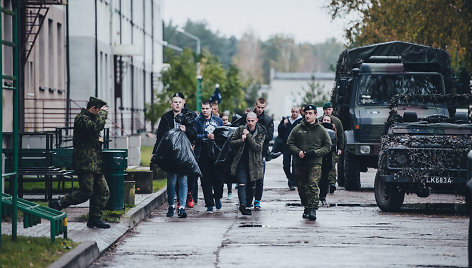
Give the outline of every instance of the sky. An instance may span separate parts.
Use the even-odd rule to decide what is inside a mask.
[[[339,18],[333,21],[327,11],[323,6],[329,0],[163,0],[163,16],[166,23],[172,20],[173,24],[183,26],[188,19],[195,21],[206,21],[210,29],[227,37],[233,35],[239,39],[246,31],[252,31],[262,40],[267,40],[271,35],[282,34],[293,37],[297,43],[320,43],[329,38],[335,38],[341,42],[345,42],[343,29],[345,25]]]

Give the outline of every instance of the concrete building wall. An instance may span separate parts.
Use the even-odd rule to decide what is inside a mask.
[[[162,29],[161,0],[124,1],[114,0],[81,0],[83,1],[69,1],[71,16],[70,31],[71,39],[71,59],[82,62],[71,65],[71,73],[73,77],[71,81],[71,96],[73,100],[86,100],[91,96],[98,96],[106,101],[110,109],[110,119],[106,127],[112,128],[111,135],[130,135],[146,129],[146,124],[144,116],[145,103],[150,103],[152,94],[152,73],[158,73],[163,60],[162,49]],[[118,79],[122,83],[122,96],[115,95],[115,83]],[[122,70],[122,80],[115,70],[115,58]],[[85,18],[78,14],[88,13]],[[97,16],[95,25],[95,4]],[[123,47],[127,47],[127,52],[123,52]],[[87,49],[78,50],[82,46]],[[94,33],[97,26],[97,34]],[[83,22],[84,18],[88,22]]]
[[[311,78],[311,74],[301,74],[291,73],[295,75],[283,75],[283,72],[275,75],[271,81],[270,86],[263,92],[267,93],[267,106],[268,114],[272,116],[277,123],[284,116],[290,115],[290,110],[293,105],[301,105],[305,90],[309,88],[309,83]],[[319,84],[323,91],[329,98],[334,82],[334,73],[330,74],[331,73],[317,74],[315,73],[315,83]]]
[[[24,69],[24,130],[28,132],[50,130],[65,126],[66,116],[65,110],[66,104],[66,77],[65,34],[65,6],[49,6],[49,10],[45,18],[42,26],[33,48],[25,64]]]

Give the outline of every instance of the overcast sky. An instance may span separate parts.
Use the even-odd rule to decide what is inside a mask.
[[[344,43],[343,32],[344,23],[340,20],[332,21],[330,16],[323,7],[327,0],[163,0],[163,15],[166,23],[172,20],[174,24],[183,26],[188,19],[195,21],[206,21],[212,31],[218,31],[227,37],[234,35],[239,39],[245,31],[252,30],[261,40],[266,40],[272,35],[279,33],[292,36],[298,42],[320,43],[332,37]]]

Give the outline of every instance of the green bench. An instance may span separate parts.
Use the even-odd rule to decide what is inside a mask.
[[[55,237],[61,234],[63,234],[64,239],[67,239],[67,214],[63,212],[39,205],[39,204],[18,198],[17,201],[17,209],[23,212],[23,227],[26,228],[34,226],[41,223],[41,219],[44,219],[50,221],[50,236],[51,242],[55,242]],[[12,196],[7,194],[2,193],[1,200],[2,210],[2,218],[9,216],[12,216]]]
[[[52,200],[52,181],[59,181],[58,191],[61,183],[63,188],[66,180],[73,181],[73,172],[68,168],[72,165],[67,163],[68,161],[72,161],[71,151],[63,149],[47,150],[49,149],[20,149],[19,154],[18,181],[19,186],[18,191],[19,198],[23,196],[23,182],[45,182],[45,200]],[[6,157],[5,166],[6,173],[13,172],[13,153],[11,149],[3,149]],[[24,178],[24,176],[36,176],[36,178]],[[57,154],[62,159],[55,159]]]

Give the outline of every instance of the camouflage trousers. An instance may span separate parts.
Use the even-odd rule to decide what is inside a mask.
[[[64,208],[68,207],[68,206],[82,203],[90,199],[89,212],[89,217],[101,217],[104,209],[107,203],[109,195],[109,189],[106,181],[103,174],[83,173],[78,174],[79,185],[79,189],[67,194],[60,199],[61,206]]]
[[[298,191],[301,201],[302,205],[306,208],[313,208],[318,209],[319,197],[319,184],[321,176],[321,165],[315,165],[313,166],[309,165],[297,165],[295,171],[295,179],[298,185]]]
[[[339,159],[339,155],[338,155],[334,152],[333,151],[333,156],[332,167],[330,171],[329,170],[328,179],[330,184],[335,184],[337,180],[336,171],[336,164],[338,163]]]

